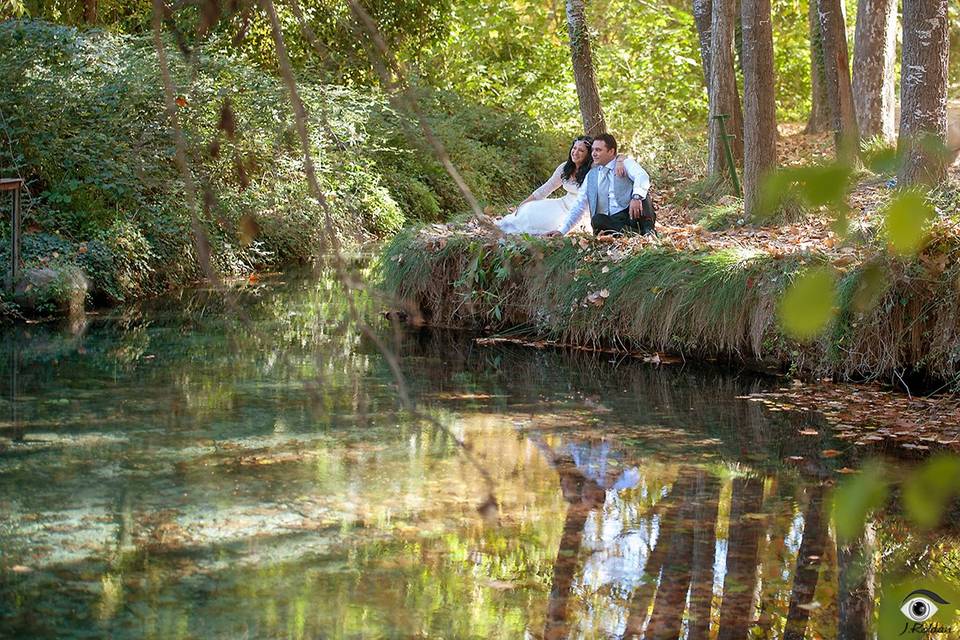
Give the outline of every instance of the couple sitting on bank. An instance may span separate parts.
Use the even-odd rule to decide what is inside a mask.
[[[648,195],[650,184],[649,175],[634,159],[618,154],[616,141],[611,134],[602,134],[594,138],[582,136],[573,140],[567,161],[559,166],[548,181],[536,190],[511,213],[495,222],[504,233],[527,233],[535,235],[557,236],[573,231],[586,231],[592,229],[594,234],[631,232],[645,234],[655,233],[655,216]],[[568,193],[560,199],[545,199],[560,186]]]

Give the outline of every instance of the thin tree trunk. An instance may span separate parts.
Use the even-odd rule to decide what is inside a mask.
[[[773,41],[770,0],[742,0],[744,91],[744,169],[743,176],[745,215],[750,216],[754,215],[758,206],[763,182],[776,167],[777,157],[776,142],[777,134],[775,113],[776,109],[774,83]]]
[[[808,0],[808,22],[810,37],[811,82],[812,96],[811,112],[804,132],[810,134],[819,133],[829,130],[831,121],[825,74],[824,55],[817,0]]]
[[[874,560],[875,540],[875,530],[872,522],[867,522],[861,537],[850,546],[838,546],[839,592],[838,640],[858,640],[871,637],[876,573]]]
[[[84,0],[83,7],[84,5],[84,20],[87,25],[96,25],[97,19],[98,0]]]
[[[948,38],[947,0],[903,0],[903,37],[901,75],[901,106],[899,147],[904,157],[897,177],[901,185],[907,186],[919,183],[936,184],[945,179],[945,154],[938,152],[937,145],[946,145],[946,97],[949,43]]]
[[[865,138],[880,136],[887,142],[893,142],[895,135],[895,87],[894,76],[896,49],[897,0],[859,0],[857,13],[852,84],[856,117],[861,136]]]
[[[712,7],[711,38],[711,51],[709,109],[710,120],[709,126],[708,171],[713,176],[726,171],[723,142],[719,124],[714,116],[724,114],[730,116],[726,121],[726,131],[733,136],[730,140],[735,160],[741,162],[743,155],[743,115],[734,72],[733,47],[735,20],[735,0],[713,0]]]
[[[658,585],[658,580],[667,559],[670,555],[675,534],[681,523],[684,506],[690,499],[695,480],[693,473],[683,468],[672,486],[670,496],[666,499],[665,510],[660,521],[656,544],[649,554],[643,569],[643,582],[631,595],[627,621],[623,636],[624,640],[642,637],[644,623],[651,603],[654,599]]]
[[[784,633],[783,640],[804,640],[810,612],[804,607],[813,601],[819,575],[819,565],[824,555],[827,533],[827,523],[823,511],[825,487],[821,483],[810,488],[809,500],[805,514],[803,536],[797,557],[797,567],[792,588]]]
[[[709,640],[710,615],[713,593],[713,574],[715,555],[716,529],[719,502],[720,482],[716,477],[704,471],[699,471],[697,478],[697,510],[695,518],[692,558],[692,569],[689,611],[689,627],[688,640]]]
[[[553,578],[543,636],[547,640],[555,640],[568,637],[570,630],[568,607],[574,579],[580,568],[580,549],[584,530],[588,516],[592,510],[603,504],[606,491],[595,482],[583,476],[570,457],[563,457],[554,458],[554,464],[560,477],[561,489],[568,504],[563,530],[554,566]]]
[[[852,162],[858,154],[859,137],[853,99],[843,8],[841,0],[818,0],[819,17],[824,53],[825,76],[838,158]]]
[[[712,10],[712,0],[693,0],[693,4],[692,11],[698,35],[703,70],[705,83],[709,96],[711,59],[711,32]]]
[[[752,602],[757,580],[758,542],[763,529],[762,523],[747,516],[761,509],[763,494],[763,481],[759,478],[734,478],[733,484],[726,564],[727,572],[724,578],[723,594],[717,640],[742,640],[746,638],[753,619]]]
[[[570,41],[572,64],[583,124],[585,134],[594,136],[607,131],[595,77],[585,13],[585,0],[567,0],[566,7],[568,30]]]
[[[674,640],[680,636],[683,616],[690,584],[692,570],[693,532],[693,524],[696,512],[696,504],[694,498],[694,487],[691,486],[680,507],[677,527],[672,533],[669,543],[669,552],[665,558],[650,620],[644,637],[648,640]]]

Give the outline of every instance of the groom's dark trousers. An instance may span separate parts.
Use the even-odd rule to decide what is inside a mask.
[[[613,215],[598,214],[591,217],[591,223],[594,234],[596,235],[603,231],[621,232],[619,233],[630,232],[644,234],[649,234],[654,233],[655,222],[655,218],[645,216],[638,220],[632,219],[630,217],[629,209],[625,209]]]

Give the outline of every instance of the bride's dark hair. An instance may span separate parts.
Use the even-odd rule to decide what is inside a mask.
[[[582,185],[585,178],[592,166],[592,157],[590,150],[593,140],[590,136],[579,136],[573,140],[568,154],[568,158],[563,168],[562,175],[562,180],[567,180],[576,173],[575,179],[578,185]],[[588,151],[586,159],[578,169],[576,164],[572,159],[572,150],[578,142],[583,142],[587,147]]]

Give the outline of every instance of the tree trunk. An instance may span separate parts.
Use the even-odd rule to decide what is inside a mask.
[[[568,505],[561,538],[553,570],[552,586],[548,604],[543,638],[550,640],[566,639],[569,635],[570,627],[568,606],[572,591],[573,583],[581,565],[580,550],[585,525],[591,511],[604,503],[605,490],[592,480],[584,477],[570,457],[562,456],[553,460],[560,479],[561,490]]]
[[[861,136],[867,138],[880,135],[886,142],[893,142],[895,135],[895,89],[894,74],[896,49],[897,0],[859,0],[857,13],[852,84],[856,117]]]
[[[775,170],[777,159],[776,141],[777,135],[775,111],[773,36],[772,32],[770,0],[742,0],[744,91],[744,167],[743,178],[745,215],[750,216],[754,215],[759,202],[763,182],[771,171]]]
[[[712,7],[711,38],[711,49],[709,109],[710,120],[709,125],[708,172],[712,175],[722,174],[726,169],[723,142],[721,137],[720,128],[715,116],[723,114],[730,116],[726,121],[726,131],[733,136],[730,140],[735,160],[740,161],[743,156],[743,116],[734,72],[733,49],[735,18],[735,0],[713,0]]]
[[[759,512],[763,497],[763,479],[751,478],[734,478],[729,521],[727,558],[717,640],[742,640],[746,638],[754,616],[751,605],[757,582],[758,543],[763,530],[763,524],[746,516]]]
[[[899,140],[898,144],[904,156],[898,176],[899,182],[903,187],[919,183],[936,184],[945,179],[945,156],[936,146],[946,144],[946,98],[949,42],[948,37],[947,0],[903,0],[903,35],[901,77],[901,108]]]
[[[595,77],[585,13],[585,0],[566,0],[566,11],[574,76],[585,134],[594,136],[607,131]]]
[[[665,557],[650,619],[644,636],[645,640],[674,640],[680,636],[691,576],[691,562],[694,540],[693,525],[696,513],[695,489],[692,485],[683,497],[680,505],[677,526],[672,532],[669,541],[663,541],[668,545],[669,551]]]
[[[83,4],[84,10],[84,20],[86,24],[91,25],[96,24],[97,18],[98,0],[84,0]]]
[[[810,611],[803,607],[813,602],[819,575],[819,565],[823,558],[827,535],[828,518],[823,518],[825,488],[821,483],[810,488],[809,500],[805,514],[803,535],[797,557],[797,563],[784,632],[783,640],[803,640],[806,634]]]
[[[845,20],[841,0],[818,0],[819,17],[824,55],[825,77],[838,158],[847,161],[853,161],[858,154],[859,140],[849,67],[849,58],[845,28]]]
[[[624,640],[630,640],[643,637],[643,627],[650,605],[654,600],[660,580],[661,571],[671,553],[675,533],[682,525],[682,515],[685,504],[690,500],[696,479],[692,471],[684,468],[680,472],[670,491],[670,495],[663,501],[664,511],[659,525],[655,547],[650,551],[643,569],[643,581],[635,590],[631,596],[625,630],[623,636]]]
[[[689,640],[709,640],[709,628],[713,589],[716,531],[719,501],[720,483],[716,477],[705,471],[698,471],[696,500],[697,508],[694,522],[691,587],[689,609]]]
[[[705,82],[709,96],[711,59],[711,32],[712,10],[712,0],[693,0],[693,6],[692,11],[698,35],[703,70]]]
[[[831,120],[826,85],[824,55],[817,0],[808,0],[808,22],[810,37],[811,80],[812,96],[811,112],[805,130],[807,134],[819,133],[829,130]]]
[[[874,561],[875,539],[875,530],[872,522],[867,522],[859,539],[849,546],[838,545],[839,591],[838,640],[855,640],[871,637],[875,588],[876,569]]]

